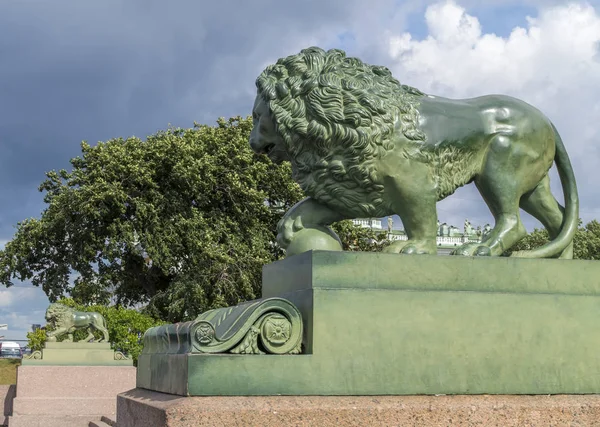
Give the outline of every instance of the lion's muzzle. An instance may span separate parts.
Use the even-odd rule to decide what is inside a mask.
[[[249,142],[252,150],[256,153],[258,154],[262,154],[269,155],[274,148],[275,148],[275,144],[273,143],[262,143],[258,140],[253,138],[251,138]]]

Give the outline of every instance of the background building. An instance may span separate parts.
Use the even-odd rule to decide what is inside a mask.
[[[353,219],[352,222],[356,225],[366,228],[370,228],[374,230],[382,230],[382,222],[380,219],[376,218],[360,218],[358,219]]]
[[[448,255],[454,249],[466,243],[472,242],[477,243],[481,242],[486,235],[491,231],[491,226],[487,223],[483,228],[480,226],[474,227],[466,218],[462,230],[455,226],[438,222],[438,228],[436,241],[438,248],[438,254],[443,255]],[[378,233],[387,233],[387,239],[391,241],[402,240],[408,239],[404,229],[393,229],[393,222],[388,220],[388,225],[387,230],[382,229],[382,219],[372,218],[360,218],[352,220],[354,224],[362,227],[369,228]]]

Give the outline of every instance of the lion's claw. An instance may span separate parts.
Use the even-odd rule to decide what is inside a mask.
[[[476,243],[468,243],[458,248],[451,252],[451,255],[464,256],[491,256],[491,249],[487,246]]]
[[[491,256],[492,254],[490,248],[482,245],[478,247],[474,254],[474,256]]]
[[[407,240],[409,241],[398,241],[394,242],[384,249],[384,252],[391,253],[414,254],[427,254],[434,253],[430,247],[427,241]]]
[[[302,218],[298,216],[294,220],[290,217],[284,216],[279,222],[277,226],[277,242],[282,248],[286,248],[291,242],[293,238],[295,233],[305,228],[302,222]]]

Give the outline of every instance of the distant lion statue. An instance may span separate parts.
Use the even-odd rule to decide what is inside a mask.
[[[63,341],[68,342],[73,342],[73,332],[78,329],[87,329],[88,335],[83,341],[88,342],[94,338],[93,330],[97,330],[104,336],[97,342],[108,341],[109,337],[108,331],[104,317],[100,314],[96,312],[90,312],[76,311],[70,307],[57,303],[51,303],[46,312],[45,317],[48,325],[54,329],[46,333],[47,337],[47,341],[55,341],[63,335],[68,334],[68,338]]]
[[[308,197],[289,210],[279,223],[277,240],[289,255],[312,249],[342,250],[339,239],[328,225],[344,219],[399,215],[409,240],[393,242],[385,251],[408,254],[436,254],[437,214],[436,203],[470,182],[475,184],[495,219],[495,224],[480,243],[465,243],[452,254],[470,256],[500,256],[527,234],[520,217],[519,207],[537,218],[549,232],[552,241],[534,250],[515,252],[511,256],[531,258],[550,257],[573,258],[572,240],[578,225],[579,203],[574,173],[564,145],[554,125],[538,110],[523,101],[508,96],[494,95],[458,100],[428,95],[415,88],[400,84],[386,67],[368,65],[336,49],[326,51],[312,46],[267,67],[256,80],[257,94],[253,109],[253,127],[249,142],[254,152],[265,154],[274,162],[290,161],[294,177]],[[555,162],[564,191],[565,207],[561,206],[551,193],[548,172]]]

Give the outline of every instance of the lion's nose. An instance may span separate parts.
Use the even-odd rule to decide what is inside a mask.
[[[259,151],[259,148],[256,143],[256,142],[252,137],[249,141],[250,146],[252,150],[256,153],[260,152]]]

